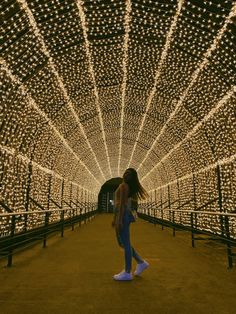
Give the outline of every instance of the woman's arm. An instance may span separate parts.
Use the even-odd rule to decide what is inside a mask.
[[[119,193],[120,191],[120,200],[119,204],[117,217],[116,222],[116,228],[118,229],[122,228],[123,217],[124,215],[125,205],[127,204],[128,200],[128,196],[129,188],[127,184],[126,183],[122,183],[120,186]]]

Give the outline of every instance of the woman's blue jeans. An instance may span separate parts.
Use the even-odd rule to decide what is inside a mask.
[[[133,220],[132,219],[132,214],[127,210],[126,209],[123,218],[123,224],[122,228],[118,231],[116,233],[119,246],[123,248],[124,249],[125,259],[125,271],[129,273],[131,272],[132,264],[132,256],[136,261],[138,263],[142,263],[143,261],[142,259],[137,253],[131,245],[130,240],[130,224]]]

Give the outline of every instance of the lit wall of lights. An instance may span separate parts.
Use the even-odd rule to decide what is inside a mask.
[[[112,177],[121,176],[127,167],[136,167],[143,184],[150,193],[150,200],[157,204],[171,199],[174,208],[198,208],[219,196],[217,170],[220,174],[222,201],[221,211],[234,212],[236,203],[235,172],[236,144],[235,140],[236,66],[235,50],[236,42],[236,2],[232,0],[217,1],[173,0],[111,0],[59,0],[2,0],[0,6],[3,29],[3,42],[0,61],[1,91],[2,102],[0,132],[2,199],[13,211],[24,211],[28,194],[43,206],[47,206],[47,192],[50,185],[54,200],[60,204],[63,181],[63,196],[68,204],[77,200],[86,205],[95,201],[95,196],[104,182]],[[217,223],[202,217],[197,223],[199,228],[218,230]],[[205,209],[213,211],[219,210],[218,200],[207,205]],[[30,223],[32,227],[41,223],[35,215]],[[23,217],[18,223],[19,229],[24,227]],[[186,217],[182,215],[177,218],[181,224]],[[35,209],[34,205],[30,202],[28,209]],[[49,219],[59,219],[56,214]],[[30,192],[27,191],[30,177]]]

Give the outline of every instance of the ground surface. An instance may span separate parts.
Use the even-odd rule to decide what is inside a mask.
[[[202,241],[197,243],[197,248],[191,248],[191,241],[190,234],[186,232],[177,232],[175,239],[172,235],[172,230],[166,228],[162,231],[160,226],[156,226],[140,220],[131,226],[131,234],[133,245],[136,249],[150,264],[150,268],[144,272],[142,277],[136,278],[130,282],[117,282],[112,279],[113,274],[120,272],[123,268],[123,251],[118,248],[114,235],[114,231],[110,226],[112,218],[110,214],[97,215],[91,222],[80,227],[76,227],[74,231],[67,230],[63,239],[57,234],[49,240],[47,249],[43,249],[38,245],[13,257],[13,268],[4,268],[1,260],[0,271],[1,284],[0,289],[0,314],[35,314],[60,313],[71,314],[77,313],[81,314],[94,313],[98,314],[115,313],[137,314],[142,313],[185,314],[232,314],[236,313],[236,266],[228,271],[225,248],[214,243]],[[135,262],[132,266],[135,270]]]

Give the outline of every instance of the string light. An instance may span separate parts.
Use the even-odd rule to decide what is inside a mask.
[[[166,42],[162,52],[155,76],[155,78],[154,85],[148,98],[147,104],[146,107],[145,112],[142,119],[140,128],[139,129],[136,141],[132,151],[129,163],[127,167],[129,167],[135,151],[138,141],[143,130],[145,121],[150,107],[157,88],[158,80],[161,74],[161,69],[164,62],[167,56],[168,51],[170,47],[170,45],[172,38],[173,33],[176,27],[177,21],[181,11],[184,1],[179,1],[176,14],[175,15],[171,24],[171,26],[166,38]]]
[[[74,156],[81,165],[87,170],[89,174],[93,176],[95,180],[99,183],[96,178],[93,174],[87,167],[83,162],[75,153],[71,147],[69,145],[63,136],[58,131],[50,120],[43,111],[39,109],[33,98],[31,96],[27,90],[24,86],[19,80],[16,76],[12,75],[12,74],[8,68],[6,63],[5,60],[1,59],[0,62],[1,65],[3,65],[3,68],[7,74],[15,84],[20,84],[20,88],[24,96],[25,95],[26,95],[29,105],[33,107],[39,114],[41,116],[47,121],[49,126],[51,127],[55,134],[59,137],[63,144]]]
[[[111,176],[112,178],[112,171],[110,165],[109,155],[106,140],[106,136],[105,134],[103,121],[102,114],[99,103],[99,97],[98,90],[96,85],[96,81],[95,74],[93,68],[93,64],[90,51],[90,46],[87,34],[88,30],[87,29],[86,23],[86,19],[83,8],[83,1],[81,0],[77,0],[76,2],[79,12],[79,16],[80,16],[83,33],[85,42],[86,55],[88,59],[89,71],[91,75],[94,88],[95,100],[96,107],[98,112],[98,116],[101,127],[101,131],[104,144],[105,148],[106,155],[108,162],[108,168]]]
[[[236,15],[236,5],[234,5],[222,28],[220,30],[214,39],[213,43],[212,44],[209,48],[204,55],[203,59],[192,75],[190,83],[187,88],[181,96],[173,112],[171,112],[168,119],[159,133],[158,137],[156,138],[147,154],[144,159],[141,163],[140,166],[144,163],[150,153],[155,146],[159,139],[165,131],[168,126],[168,124],[173,118],[175,116],[179,109],[192,87],[196,81],[200,73],[207,64],[209,61],[208,59],[210,58],[213,52],[219,45],[221,39],[227,29],[228,24],[232,22],[231,21],[232,17]]]
[[[202,1],[200,5],[196,1],[172,0],[167,2],[150,0],[115,0],[109,1],[55,0],[49,1],[5,0],[1,2],[0,12],[3,23],[3,39],[0,75],[2,80],[3,112],[0,128],[1,171],[0,175],[4,187],[1,192],[1,199],[11,208],[17,211],[24,211],[26,205],[28,182],[30,177],[30,195],[40,203],[47,207],[47,194],[51,183],[52,198],[60,205],[62,189],[67,202],[94,203],[101,184],[115,175],[120,176],[128,166],[137,168],[142,182],[150,193],[150,200],[157,204],[169,197],[175,202],[173,208],[180,206],[187,209],[186,203],[195,193],[197,206],[203,206],[209,199],[217,197],[216,171],[219,165],[223,199],[222,210],[231,212],[236,201],[234,194],[235,148],[234,132],[235,128],[235,28],[236,6],[235,1]],[[214,223],[203,216],[199,228],[215,230]],[[30,228],[43,224],[37,213],[28,222]],[[11,221],[6,220],[0,227],[2,233],[8,233]],[[23,218],[17,223],[17,231],[23,230],[26,223]],[[180,224],[188,220],[185,215],[176,218]],[[58,221],[60,213],[54,213],[50,221]],[[216,210],[217,204],[213,203],[208,208],[212,211]],[[35,209],[31,202],[28,209]]]
[[[62,81],[56,69],[51,56],[46,47],[42,36],[41,35],[36,23],[34,17],[25,0],[17,0],[20,4],[23,10],[25,10],[27,15],[29,19],[29,21],[35,33],[37,38],[41,44],[43,53],[47,56],[49,65],[52,69],[53,74],[54,74],[57,79],[59,86],[62,91],[68,105],[76,121],[79,125],[81,132],[85,138],[90,150],[94,156],[96,162],[102,174],[104,179],[106,179],[105,178],[99,163],[96,157],[96,155],[92,148],[90,143],[87,137],[83,127],[74,108],[74,106],[71,101],[69,97]]]
[[[131,6],[131,1],[127,0],[129,1],[126,1],[126,11],[124,23],[125,27],[124,44],[124,55],[122,64],[123,74],[123,79],[121,89],[122,87],[121,98],[121,108],[120,129],[120,137],[119,148],[118,167],[118,171],[117,169],[118,175],[120,172],[121,153],[122,149],[122,141],[124,125],[124,117],[125,101],[125,97],[127,81],[127,74],[128,54],[128,44],[129,38],[130,26],[131,20],[130,15],[132,7]]]
[[[216,107],[211,110],[206,116],[204,116],[203,120],[202,120],[196,124],[192,130],[188,133],[187,134],[185,138],[180,141],[177,145],[172,148],[174,149],[169,150],[167,154],[153,167],[151,171],[149,171],[146,175],[142,177],[142,181],[143,180],[153,171],[159,166],[162,166],[162,164],[169,156],[174,151],[180,147],[183,143],[191,138],[192,135],[193,137],[198,130],[198,129],[202,127],[204,123],[205,123],[213,116],[217,113],[219,109],[221,109],[225,104],[226,106],[228,101],[235,93],[236,95],[236,86],[233,86],[233,88],[227,92],[227,93],[219,102]]]

